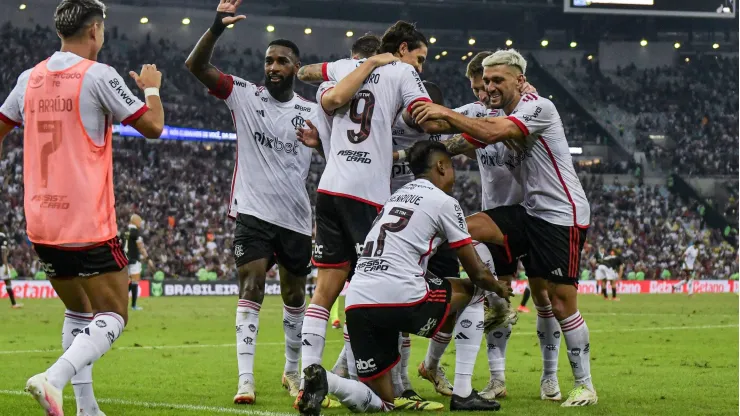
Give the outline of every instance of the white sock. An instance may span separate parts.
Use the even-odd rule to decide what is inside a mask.
[[[301,371],[313,364],[321,364],[324,347],[329,316],[329,311],[321,306],[310,303],[305,313],[302,329],[302,345],[301,350],[302,364]]]
[[[590,350],[589,331],[587,326],[579,311],[565,319],[560,322],[568,351],[567,351],[574,377],[576,386],[583,385],[593,389],[590,370]]]
[[[239,299],[236,313],[236,332],[237,358],[239,378],[239,385],[248,382],[254,385],[254,360],[259,321],[260,304],[249,300]]]
[[[430,339],[430,341],[424,362],[425,368],[428,370],[437,368],[444,352],[452,338],[452,334],[439,332]]]
[[[348,367],[348,363],[346,353],[346,347],[344,344],[332,370],[334,374],[348,372],[349,368]],[[346,333],[346,328],[345,332]]]
[[[694,291],[694,279],[692,278],[690,278],[687,283],[687,287],[688,293],[689,295],[693,295]]]
[[[512,325],[507,325],[509,326],[500,327],[493,330],[486,335],[487,343],[487,353],[490,373],[492,379],[505,381],[505,359],[506,349],[512,330]]]
[[[327,372],[327,377],[329,389],[329,393],[335,395],[343,405],[345,405],[350,411],[363,413],[368,412],[389,411],[394,408],[394,404],[385,402],[366,385],[361,382],[342,378],[330,372]]]
[[[286,360],[284,368],[284,373],[294,373],[299,371],[299,363],[301,351],[301,335],[305,309],[305,303],[299,307],[291,307],[284,304],[283,313],[283,321],[285,344],[285,356]]]
[[[344,348],[343,348],[346,359],[348,373],[351,380],[358,380],[357,370],[353,352],[352,350],[349,336],[346,321],[343,327],[344,339]]]
[[[395,365],[391,371],[392,384],[393,384],[394,397],[400,397],[405,390],[402,377],[402,365]],[[398,342],[399,354],[402,347],[403,338],[399,332]]]
[[[552,311],[552,305],[542,306],[536,306],[538,316],[536,325],[537,333],[540,343],[541,351],[543,359],[543,378],[557,378],[558,360],[558,355],[561,339],[561,331],[560,326]]]
[[[90,414],[97,414],[99,409],[92,386],[92,363],[82,368],[77,374],[72,377],[71,382],[72,383],[78,410],[83,410]],[[87,313],[77,312],[66,310],[63,324],[62,343],[63,350],[66,351],[71,345],[76,335],[80,333],[89,325],[93,318],[93,313]]]
[[[477,355],[478,354],[483,336],[483,327],[478,324],[484,320],[484,304],[481,302],[475,304],[467,306],[458,316],[454,331],[455,333],[456,361],[453,393],[458,396],[464,398],[470,396],[472,389],[472,377]]]
[[[402,383],[403,381],[404,390],[411,390],[412,388],[410,380],[408,374],[408,368],[411,351],[411,340],[409,336],[402,336],[402,341],[400,353],[401,353],[401,361],[399,366],[400,368]]]
[[[59,389],[63,389],[69,381],[85,367],[92,364],[110,349],[112,344],[120,335],[125,327],[124,320],[120,315],[112,312],[106,312],[95,315],[93,319],[74,339],[69,347],[58,360],[47,371],[47,378],[50,383]]]

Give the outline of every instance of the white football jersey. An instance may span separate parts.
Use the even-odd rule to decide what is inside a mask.
[[[556,225],[587,227],[590,223],[590,206],[575,170],[560,116],[553,103],[546,98],[533,94],[526,94],[521,99],[516,108],[507,118],[515,123],[526,137],[527,153],[521,165],[521,177],[524,190],[524,206],[528,214]]]
[[[305,185],[311,161],[311,149],[301,144],[296,137],[296,129],[304,126],[306,118],[315,123],[320,110],[317,105],[296,94],[290,101],[284,103],[274,99],[267,89],[231,75],[222,75],[221,90],[210,92],[225,101],[232,113],[237,135],[237,159],[234,171],[230,200],[229,216],[234,217],[239,213],[253,216],[275,225],[306,235],[312,235],[312,212],[308,194]]]
[[[332,81],[324,81],[319,87],[316,94],[316,101],[319,105],[319,109],[315,125],[319,133],[319,136],[321,140],[322,150],[326,158],[330,153],[330,148],[331,132],[333,117],[333,113],[326,112],[321,105],[321,100],[324,94],[336,86],[336,82]]]
[[[464,214],[457,201],[425,179],[416,179],[392,195],[379,214],[364,243],[363,255],[359,258],[346,298],[346,306],[381,305],[403,305],[417,302],[428,296],[428,287],[424,276],[429,258],[443,242],[448,241],[451,248],[457,248],[472,242],[468,232]]]
[[[85,73],[80,93],[79,110],[82,123],[88,135],[95,144],[99,146],[104,145],[107,128],[115,121],[119,121],[125,125],[130,124],[149,110],[146,104],[130,91],[120,75],[110,66],[96,62]],[[10,124],[23,125],[25,93],[32,68],[23,72],[19,77],[16,85],[0,108],[0,119]],[[84,58],[70,52],[58,52],[53,54],[47,62],[47,68],[51,71],[62,71],[80,63]]]
[[[699,252],[698,248],[694,245],[689,245],[691,246],[687,247],[684,253],[684,259],[683,270],[694,270],[694,265],[698,256]]]
[[[403,114],[399,114],[394,125],[392,130],[393,144],[393,152],[412,147],[416,142],[424,140],[439,141],[445,140],[452,135],[446,134],[430,134],[408,125],[403,118]],[[411,171],[407,160],[400,162],[397,161],[393,163],[391,179],[391,194],[415,179]]]
[[[379,207],[383,205],[390,195],[390,183],[393,147],[392,138],[392,125],[401,111],[408,108],[416,101],[431,101],[419,75],[411,65],[399,62],[395,62],[375,69],[365,80],[363,86],[354,96],[350,103],[334,112],[331,135],[331,152],[327,155],[327,166],[321,178],[318,188],[318,192],[346,197],[362,201]],[[343,59],[335,62],[323,63],[323,73],[326,81],[339,81],[358,67],[364,60]]]
[[[511,151],[502,143],[488,145],[475,140],[470,143],[477,147],[476,154],[481,178],[482,192],[481,196],[482,210],[492,209],[500,206],[517,205],[523,201],[523,189],[520,181],[521,165],[523,160],[529,153],[519,153]],[[496,117],[506,115],[501,109],[489,110],[480,102],[473,102],[454,110],[470,117],[478,118],[485,117]]]

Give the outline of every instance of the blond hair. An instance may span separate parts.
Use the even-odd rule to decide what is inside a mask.
[[[506,50],[499,50],[484,59],[482,63],[484,67],[490,67],[500,65],[504,65],[516,67],[520,70],[522,74],[526,73],[527,63],[526,59],[517,51],[514,49],[510,49]]]

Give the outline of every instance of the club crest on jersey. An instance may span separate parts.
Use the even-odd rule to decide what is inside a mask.
[[[305,125],[305,120],[302,116],[298,115],[296,115],[291,121],[292,124],[295,129],[299,129],[297,128],[302,127]],[[296,109],[301,106],[296,105]],[[301,107],[304,108],[306,107]]]

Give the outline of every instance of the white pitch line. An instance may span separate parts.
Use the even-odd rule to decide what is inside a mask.
[[[738,328],[740,326],[736,324],[724,325],[679,326],[651,328],[649,327],[633,328],[628,328],[601,330],[597,329],[588,331],[591,333],[613,333],[630,332],[655,331],[711,329],[730,328]],[[125,350],[148,350],[171,349],[208,348],[223,348],[234,347],[234,343],[228,344],[193,344],[171,345],[153,346],[131,347],[123,347],[113,348],[114,351]],[[37,350],[16,350],[0,351],[0,355],[21,354],[48,353],[61,352],[61,350],[55,349],[39,349]],[[267,342],[256,344],[259,346],[284,345],[284,342]],[[531,336],[530,332],[512,332],[512,336]],[[343,340],[327,340],[326,343],[335,343],[344,342]]]
[[[230,408],[209,406],[152,402],[135,401],[112,398],[97,398],[98,403],[155,409],[153,408],[162,408],[183,410],[192,411],[201,411],[213,413],[234,414],[260,416],[294,416],[294,413],[284,413],[267,411],[251,410],[245,410]],[[0,395],[6,395],[17,396],[28,395],[25,391],[5,390],[0,390]],[[64,396],[64,399],[69,400],[74,399],[74,396]]]
[[[171,349],[211,348],[235,347],[235,343],[230,343],[228,344],[187,344],[173,345],[145,346],[115,347],[111,349],[115,351],[124,350],[148,350]],[[62,352],[58,349],[38,349],[36,350],[14,350],[4,351],[0,350],[0,355],[15,354],[33,353]],[[284,345],[284,342],[264,342],[256,345],[260,346],[280,346]],[[335,343],[344,342],[343,340],[327,340],[326,343]]]
[[[587,319],[588,316],[661,316],[682,317],[686,317],[690,315],[686,312],[682,313],[630,313],[612,312],[614,313],[601,312],[591,313],[593,312],[588,312],[584,315]],[[723,316],[730,317],[736,317],[738,314],[712,314],[713,317]]]

